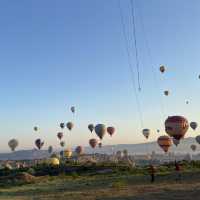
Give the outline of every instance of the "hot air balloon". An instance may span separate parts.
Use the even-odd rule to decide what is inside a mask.
[[[61,147],[64,147],[65,145],[65,141],[61,141],[60,144]]]
[[[82,146],[77,146],[75,150],[75,151],[77,154],[78,155],[84,154],[83,153],[84,150]]]
[[[54,147],[50,146],[48,148],[48,152],[50,155],[53,151],[53,148]]]
[[[60,163],[59,159],[55,157],[51,158],[48,160],[48,162],[49,164],[53,166],[58,166]]]
[[[18,144],[18,140],[14,139],[11,139],[8,143],[9,148],[10,146],[11,151],[15,151],[15,150],[19,143]]]
[[[102,148],[102,143],[100,143],[102,142],[98,143],[99,148]]]
[[[107,131],[110,136],[112,136],[115,132],[115,128],[113,127],[107,127]]]
[[[128,155],[128,150],[126,149],[123,150],[123,154],[126,158]]]
[[[98,137],[102,140],[106,132],[106,126],[103,124],[99,124],[95,126],[95,131]]]
[[[64,150],[60,151],[60,157],[64,157],[64,151],[62,151]]]
[[[150,134],[150,130],[148,129],[143,129],[142,132],[146,139],[148,139]]]
[[[40,150],[44,144],[43,140],[42,142],[41,139],[36,139],[35,142],[36,147]]]
[[[75,107],[73,105],[71,108],[71,112],[74,113],[75,113]]]
[[[60,128],[64,129],[65,127],[65,123],[60,123]]]
[[[189,123],[188,123],[187,119],[181,116],[171,116],[167,118],[165,122],[165,130],[166,132],[169,136],[174,138],[178,140],[182,139],[186,133],[189,127]]]
[[[116,155],[118,159],[122,158],[122,151],[118,151],[117,150]]]
[[[176,147],[177,146],[180,144],[180,140],[178,140],[174,138],[173,139],[173,143]]]
[[[186,101],[186,104],[189,104],[189,101]]]
[[[165,66],[163,65],[161,65],[160,68],[159,68],[161,73],[164,73],[165,71]]]
[[[7,164],[4,164],[4,169],[8,170],[12,170],[13,168],[9,163],[5,163]]]
[[[199,78],[200,80],[200,75],[198,76]]]
[[[89,124],[88,127],[88,128],[90,131],[92,133],[94,129],[94,125],[93,124]]]
[[[192,151],[196,151],[197,146],[193,144],[189,147],[191,147]]]
[[[38,131],[38,127],[36,126],[32,129],[34,129],[34,131]]]
[[[61,140],[63,138],[64,134],[62,132],[58,132],[57,135],[58,139]]]
[[[196,129],[198,125],[197,122],[192,122],[191,121],[190,126],[194,131]]]
[[[98,141],[97,140],[93,138],[94,139],[90,139],[89,142],[90,146],[93,148],[95,148],[98,143]]]
[[[68,148],[69,149],[64,150],[64,156],[69,159],[72,155],[72,150]]]
[[[167,96],[169,95],[169,91],[165,90],[167,91],[164,91],[164,95]]]
[[[54,153],[49,157],[54,158],[60,159],[60,155],[58,153]]]
[[[75,126],[74,125],[72,122],[68,122],[66,125],[69,130],[73,130],[71,129]]]
[[[158,145],[163,149],[163,151],[167,153],[172,144],[172,141],[170,137],[166,136],[160,136],[157,141]]]
[[[195,138],[197,143],[200,144],[200,135],[197,135],[199,136],[195,136],[197,137]]]

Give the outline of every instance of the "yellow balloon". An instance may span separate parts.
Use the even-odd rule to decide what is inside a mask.
[[[66,158],[70,158],[72,155],[72,151],[70,149],[66,149],[65,151],[64,149],[64,155]]]
[[[57,158],[50,158],[49,160],[49,164],[54,166],[58,166],[60,163],[59,159]]]

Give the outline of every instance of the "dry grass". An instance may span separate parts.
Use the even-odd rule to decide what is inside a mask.
[[[185,174],[181,183],[176,183],[172,174],[158,178],[155,184],[149,183],[148,177],[140,176],[107,177],[105,176],[81,177],[74,179],[71,177],[44,177],[39,180],[36,184],[30,184],[22,186],[18,186],[9,188],[0,189],[0,200],[69,200],[136,200],[189,200],[198,199],[200,195],[200,183],[199,174],[191,173]]]

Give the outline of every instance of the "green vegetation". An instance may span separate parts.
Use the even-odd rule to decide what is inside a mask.
[[[26,168],[13,170],[3,169],[0,170],[0,200],[11,200],[46,199],[51,200],[55,199],[86,200],[100,200],[145,199],[151,198],[155,200],[160,199],[175,199],[178,195],[188,195],[192,196],[195,191],[200,194],[199,188],[200,184],[200,162],[191,162],[193,163],[182,162],[182,178],[181,182],[177,183],[175,177],[174,163],[166,164],[168,165],[157,166],[156,171],[156,182],[151,185],[148,169],[148,167],[139,167],[131,168],[125,165],[99,164],[84,166],[77,164],[73,165],[72,163],[63,164],[58,167],[49,166],[45,164],[38,165],[31,168]],[[191,199],[184,196],[183,199]],[[171,196],[168,194],[174,194]],[[185,191],[189,192],[186,194]]]

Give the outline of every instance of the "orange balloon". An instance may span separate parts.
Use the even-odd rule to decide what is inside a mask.
[[[172,145],[172,141],[170,137],[166,136],[160,136],[157,141],[158,145],[163,149],[163,151],[167,153],[169,149]]]

